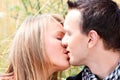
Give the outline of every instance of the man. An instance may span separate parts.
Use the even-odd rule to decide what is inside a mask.
[[[84,69],[77,75],[73,77],[70,77],[66,80],[120,80],[120,36],[120,9],[118,9],[118,7],[116,3],[111,0],[78,0],[74,2],[68,1],[69,10],[65,20],[64,27],[64,28],[66,31],[66,33],[62,41],[62,43],[64,46],[69,52],[68,54],[70,58],[70,64],[74,66],[78,66],[85,65]]]

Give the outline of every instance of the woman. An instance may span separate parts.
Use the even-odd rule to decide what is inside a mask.
[[[64,34],[63,25],[62,27],[63,20],[57,16],[55,15],[43,14],[45,15],[40,15],[29,17],[23,22],[16,34],[13,41],[12,45],[10,49],[10,60],[11,66],[10,64],[8,71],[6,72],[11,74],[9,75],[5,75],[1,76],[1,78],[2,80],[2,77],[7,79],[8,80],[7,78],[11,78],[10,80],[57,80],[57,72],[60,71],[67,69],[69,66],[67,51],[64,49],[61,43],[61,39],[63,38]],[[6,77],[9,76],[11,77]],[[4,78],[3,80],[5,80]]]

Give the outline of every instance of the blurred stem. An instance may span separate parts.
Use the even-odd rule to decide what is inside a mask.
[[[24,1],[25,0],[22,0],[22,3],[24,7],[26,12],[28,13],[28,10],[26,5]]]
[[[61,0],[62,6],[63,8],[63,0]]]
[[[30,5],[31,9],[33,9],[33,7],[30,0],[28,0],[28,1]]]
[[[40,2],[41,1],[37,0],[37,9],[40,10]],[[39,11],[39,14],[41,14],[41,11]]]
[[[62,7],[63,11],[63,17],[64,19],[67,12],[65,7],[64,2],[65,1],[61,0]]]

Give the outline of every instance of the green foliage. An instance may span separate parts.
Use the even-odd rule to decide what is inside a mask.
[[[72,66],[70,67],[62,73],[62,78],[64,78],[64,79],[68,77],[69,76],[73,76],[79,73],[83,68],[83,66],[79,67],[81,66],[75,66],[77,67]]]

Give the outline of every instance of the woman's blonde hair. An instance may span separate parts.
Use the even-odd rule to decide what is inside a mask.
[[[49,21],[50,23],[50,20],[56,20],[58,22],[63,23],[63,19],[55,15],[45,14],[43,15],[38,15],[30,17],[27,18],[22,24],[16,34],[13,40],[10,50],[10,61],[11,65],[9,66],[8,73],[13,72],[14,72],[15,80],[52,80],[57,80],[57,74],[55,71],[55,76],[49,77],[49,79],[46,78],[48,78],[49,70],[51,66],[51,64],[47,55],[46,55],[44,43],[44,38],[45,26],[46,28]]]

